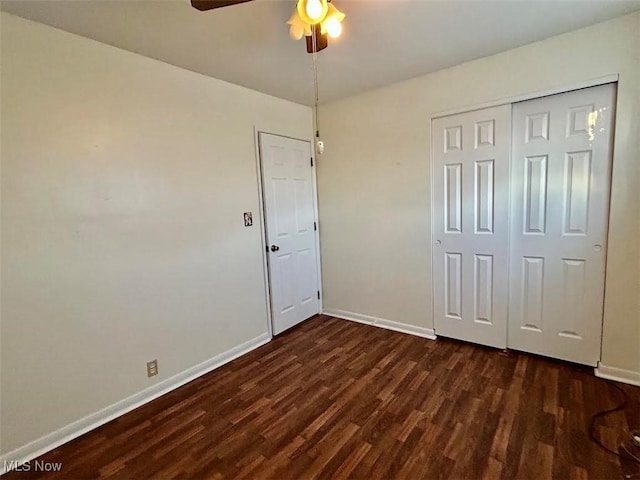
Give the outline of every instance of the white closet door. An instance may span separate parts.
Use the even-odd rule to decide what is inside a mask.
[[[507,330],[508,266],[508,197],[511,106],[505,105],[436,119],[432,121],[433,197],[433,263],[434,321],[436,334],[500,348],[506,348]]]
[[[615,95],[615,86],[610,84],[513,104],[512,215],[510,275],[509,328],[508,346],[513,348],[588,365],[596,365],[600,355],[609,192]]]

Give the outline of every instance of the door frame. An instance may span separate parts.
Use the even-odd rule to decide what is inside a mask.
[[[576,90],[612,83],[619,84],[619,73],[609,75],[562,86],[551,88],[491,101],[480,104],[434,113],[429,118],[429,138],[430,208],[430,247],[431,251],[430,260],[430,271],[432,306],[431,311],[432,323],[436,337],[435,324],[435,308],[433,254],[433,248],[435,240],[434,233],[434,173],[432,128],[433,120],[439,118],[473,111],[488,108],[530,100],[552,95],[566,93]],[[612,191],[610,187],[606,224],[607,247],[605,251],[604,282],[602,317],[601,324],[602,324],[598,365],[600,364],[602,353],[602,342],[604,335],[604,306],[606,302],[607,294],[606,278],[609,255],[609,230],[611,211],[611,197]],[[613,156],[615,152],[615,146],[612,146],[612,152],[609,183],[613,178]],[[616,118],[614,118],[614,125],[612,142],[614,141],[618,108],[618,98],[616,94]],[[511,187],[509,183],[509,212],[511,207]],[[511,219],[509,215],[508,223],[509,232],[511,229]],[[509,234],[508,244],[510,249],[511,238]],[[509,322],[507,320],[507,335],[508,335]],[[509,256],[508,267],[510,272],[510,257]],[[507,304],[507,319],[509,315],[509,310]]]
[[[305,139],[279,133],[274,133],[257,125],[254,125],[254,139],[257,181],[257,186],[259,210],[258,221],[260,229],[261,246],[261,253],[262,257],[267,316],[267,325],[268,333],[273,339],[273,320],[271,286],[270,281],[268,257],[266,249],[267,244],[266,219],[265,213],[264,194],[262,168],[262,156],[260,148],[260,134],[266,134],[305,142],[309,144],[310,148],[310,155],[313,160],[312,171],[312,183],[313,211],[314,220],[317,227],[315,231],[316,261],[318,288],[320,292],[319,307],[319,313],[323,312],[323,297],[320,242],[319,233],[320,232],[318,202],[316,166],[317,165],[315,148],[313,148],[313,140],[308,138]]]

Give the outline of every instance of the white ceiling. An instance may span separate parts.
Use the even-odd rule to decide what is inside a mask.
[[[319,54],[320,103],[327,102],[516,47],[631,12],[640,9],[640,1],[515,1],[333,0],[336,6],[347,14],[343,36]],[[194,71],[303,104],[313,104],[312,60],[305,50],[304,41],[290,41],[285,23],[294,8],[295,0],[259,0],[202,13],[190,7],[189,0],[132,1],[128,0],[63,0],[28,1],[2,0],[2,10]]]

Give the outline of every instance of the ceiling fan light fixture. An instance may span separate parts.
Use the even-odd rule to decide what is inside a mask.
[[[296,8],[301,19],[306,23],[313,25],[317,24],[323,21],[327,14],[329,8],[327,0],[298,0]]]
[[[296,8],[294,11],[287,23],[290,27],[289,32],[290,37],[294,40],[300,40],[304,36],[311,36],[311,26],[303,21],[300,17]]]
[[[289,26],[289,35],[294,40],[298,40],[305,36],[307,53],[317,53],[328,46],[327,37],[335,38],[339,37],[342,32],[342,25],[345,15],[327,0],[298,0],[295,8],[289,20],[286,22]],[[320,5],[323,11],[321,20],[315,22],[309,19],[306,13],[309,5],[313,1],[317,2],[315,7],[311,7],[310,10],[316,9],[317,14],[317,6]]]
[[[327,33],[331,38],[337,38],[341,35],[342,31],[342,23],[345,17],[345,14],[339,11],[333,4],[329,4],[327,14],[321,24],[321,33],[323,34]]]
[[[328,21],[324,27],[324,29],[330,38],[336,39],[341,35],[342,31],[342,25],[338,20],[333,19],[333,20]]]
[[[290,38],[294,40],[300,40],[304,35],[304,28],[303,28],[298,25],[291,25],[289,31]]]

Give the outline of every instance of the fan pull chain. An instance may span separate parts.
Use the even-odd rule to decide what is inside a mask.
[[[317,63],[317,29],[315,27],[311,29],[312,31],[312,46],[313,44],[312,53],[313,66],[314,84],[314,105],[315,125],[316,139],[319,139],[319,113],[318,109],[319,97],[318,72]]]

